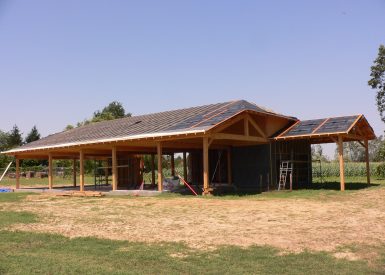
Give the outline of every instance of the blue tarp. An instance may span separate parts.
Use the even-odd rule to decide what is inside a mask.
[[[0,188],[0,193],[5,193],[12,192],[12,189],[6,188]]]

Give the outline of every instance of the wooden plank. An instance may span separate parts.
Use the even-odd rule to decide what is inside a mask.
[[[343,150],[343,137],[340,135],[338,138],[338,148],[339,156],[340,174],[340,187],[341,191],[345,191],[345,182],[344,167]]]
[[[15,159],[16,163],[16,189],[20,189],[20,162],[19,158],[16,157],[16,161]]]
[[[227,151],[227,172],[228,184],[231,185],[232,183],[232,165],[231,152],[231,148],[228,148]]]
[[[218,134],[213,134],[212,138],[215,139],[223,139],[230,140],[243,141],[250,142],[263,143],[267,143],[270,141],[266,138],[250,136],[239,135],[235,134],[217,133]]]
[[[76,176],[77,178],[76,169],[76,159],[73,159],[73,185],[75,188],[77,184],[77,180]]]
[[[155,185],[155,158],[154,154],[151,154],[151,171],[152,185]]]
[[[203,140],[203,184],[203,194],[205,195],[210,194],[209,185],[209,142],[207,137],[204,137]]]
[[[249,136],[250,135],[249,126],[249,121],[248,116],[245,116],[244,121],[244,134],[245,136]]]
[[[187,153],[185,152],[183,152],[183,174],[184,178],[187,182],[188,179],[186,178],[188,177],[187,172]]]
[[[48,158],[48,183],[49,189],[52,189],[53,187],[53,158],[51,153],[49,153]]]
[[[371,178],[370,171],[369,154],[369,146],[368,141],[369,140],[365,139],[365,150],[366,166],[367,182],[368,185],[372,184],[371,183],[371,181],[370,176]]]
[[[116,146],[113,146],[112,149],[112,187],[113,191],[117,190],[118,180],[118,170],[117,165],[118,167],[117,155],[117,151]]]
[[[249,115],[248,116],[250,124],[254,127],[254,128],[261,136],[265,138],[267,137],[266,134],[260,127],[253,118]]]
[[[158,142],[157,147],[158,166],[158,191],[163,191],[163,180],[162,163],[162,146],[161,142]]]
[[[82,150],[80,150],[79,154],[79,158],[80,174],[79,172],[80,180],[80,191],[84,191],[85,180],[84,169],[84,151]]]
[[[330,119],[331,118],[328,118],[326,119],[317,127],[312,131],[312,134],[316,133],[319,129],[327,123]]]

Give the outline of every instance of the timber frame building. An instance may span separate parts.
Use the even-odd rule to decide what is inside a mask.
[[[191,183],[202,187],[203,194],[211,193],[218,184],[232,185],[241,190],[271,190],[277,187],[279,179],[279,166],[282,161],[290,161],[295,164],[293,176],[294,188],[307,187],[312,183],[311,144],[328,143],[338,143],[339,153],[341,190],[345,190],[343,151],[343,142],[358,141],[365,147],[366,151],[368,183],[370,183],[368,149],[368,140],[376,138],[373,130],[363,115],[358,115],[301,121],[296,118],[276,113],[244,100],[228,102],[119,119],[94,123],[48,136],[39,140],[2,153],[16,157],[16,189],[20,189],[20,159],[48,159],[48,168],[49,189],[53,189],[53,159],[72,159],[75,167],[79,165],[80,176],[79,191],[85,190],[84,163],[86,159],[105,161],[110,170],[112,190],[125,189],[136,189],[142,180],[141,175],[142,168],[141,155],[151,155],[152,187],[163,190],[162,155],[171,155],[171,173],[175,176],[174,161],[174,154],[178,153],[183,154],[183,177]],[[74,169],[74,183],[76,186],[76,169]]]

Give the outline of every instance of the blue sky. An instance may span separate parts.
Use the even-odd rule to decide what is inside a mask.
[[[206,1],[192,0],[158,1],[34,0],[0,0],[0,90],[2,106],[0,110],[0,129],[8,131],[16,123],[25,134],[35,123],[43,135],[60,131],[67,125],[82,120],[111,101],[120,100],[129,112],[139,114],[237,99],[246,99],[279,112],[304,119],[364,113],[378,134],[382,134],[385,126],[380,120],[375,107],[375,93],[367,86],[372,62],[376,56],[379,45],[385,43],[385,0],[275,1]]]

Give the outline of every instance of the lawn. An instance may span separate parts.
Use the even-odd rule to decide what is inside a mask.
[[[364,182],[365,178],[348,178],[347,192],[339,192],[334,181],[322,184],[315,183],[314,188],[290,192],[275,192],[244,196],[202,197],[175,195],[164,195],[153,198],[133,197],[67,198],[36,194],[20,193],[0,194],[0,274],[107,274],[203,274],[381,274],[385,273],[385,204],[385,186],[382,180],[373,180],[374,184],[368,188]]]

